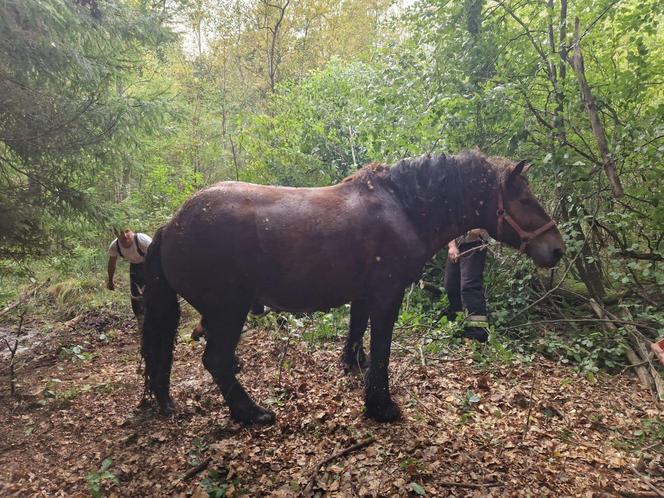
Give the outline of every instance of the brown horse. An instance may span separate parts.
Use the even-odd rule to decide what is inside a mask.
[[[559,231],[530,191],[522,174],[525,163],[515,164],[501,158],[488,158],[477,152],[465,152],[456,156],[431,156],[402,160],[392,167],[370,164],[335,186],[319,188],[294,188],[223,182],[205,189],[192,196],[169,223],[158,231],[147,255],[146,311],[142,353],[145,360],[146,391],[154,395],[163,414],[174,411],[169,389],[174,340],[179,319],[178,293],[204,316],[209,335],[202,361],[219,386],[234,419],[246,423],[272,423],[275,415],[254,403],[234,375],[233,354],[249,309],[256,301],[276,309],[297,312],[327,309],[351,302],[350,332],[344,351],[344,362],[351,363],[361,354],[361,337],[371,319],[370,364],[366,378],[366,415],[381,422],[400,418],[400,411],[389,395],[388,366],[393,326],[398,314],[405,287],[417,280],[426,262],[452,239],[472,228],[485,227],[494,238],[526,253],[538,266],[553,267],[563,255],[564,245]]]

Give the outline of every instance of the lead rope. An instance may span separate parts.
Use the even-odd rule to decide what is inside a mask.
[[[466,255],[483,250],[489,247],[488,243],[482,239],[479,240],[482,240],[482,244],[471,248],[465,251],[464,251],[459,254],[458,258],[460,258]]]

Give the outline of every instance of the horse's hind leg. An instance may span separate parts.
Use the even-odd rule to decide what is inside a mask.
[[[205,317],[201,317],[201,319],[194,329],[191,334],[191,339],[198,342],[201,338],[205,338],[207,342],[208,335],[207,328],[207,322]],[[242,365],[240,361],[235,354],[233,357],[234,372],[239,373],[242,369]]]
[[[232,418],[240,422],[248,424],[271,424],[276,420],[273,413],[257,405],[248,395],[235,376],[234,353],[248,312],[248,307],[241,312],[236,308],[213,318],[206,316],[208,332],[208,340],[203,357],[203,362],[206,368],[210,372],[221,391],[229,407]]]
[[[367,361],[363,346],[363,337],[367,327],[369,319],[369,310],[368,303],[362,300],[352,301],[350,315],[350,326],[348,335],[343,349],[341,361],[345,372],[350,372],[356,370],[360,370],[366,367]]]

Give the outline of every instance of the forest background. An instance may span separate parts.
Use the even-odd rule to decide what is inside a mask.
[[[38,309],[62,321],[90,308],[130,310],[127,296],[105,290],[106,250],[116,228],[127,226],[150,234],[169,219],[186,198],[200,188],[225,179],[299,187],[334,184],[367,162],[391,163],[404,157],[478,147],[488,154],[531,161],[531,186],[558,221],[569,251],[553,272],[543,272],[513,251],[492,246],[487,279],[488,296],[497,333],[493,358],[531,358],[536,351],[572,365],[588,377],[603,369],[618,371],[628,364],[635,334],[652,341],[664,332],[664,191],[660,183],[664,168],[664,4],[658,0],[422,0],[405,4],[389,0],[4,0],[0,10],[0,308],[20,297],[22,292],[49,279]],[[445,254],[438,256],[408,293],[399,321],[402,330],[425,331],[433,337],[452,326],[438,316],[446,304],[441,281]],[[334,312],[292,321],[313,335],[343,336],[344,318]],[[608,311],[619,328],[610,329],[598,316]]]

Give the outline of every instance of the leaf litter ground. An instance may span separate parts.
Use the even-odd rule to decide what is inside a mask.
[[[239,377],[253,398],[277,413],[276,426],[247,428],[234,422],[200,360],[203,344],[180,342],[176,349],[171,390],[179,410],[174,418],[163,418],[138,407],[142,393],[142,379],[137,371],[140,340],[133,324],[118,317],[93,312],[77,322],[51,330],[35,347],[18,355],[18,396],[11,397],[4,362],[0,390],[0,423],[5,436],[0,441],[0,496],[88,496],[93,483],[107,496],[370,496],[611,496],[657,496],[655,489],[664,490],[664,463],[661,440],[636,450],[645,420],[657,419],[663,413],[629,373],[618,376],[600,375],[590,382],[570,369],[539,358],[535,363],[477,367],[469,355],[450,358],[408,353],[416,348],[401,336],[391,358],[391,389],[404,414],[402,422],[380,425],[362,416],[362,376],[343,374],[338,362],[342,341],[315,346],[291,340],[287,349],[280,335],[256,329],[245,332],[238,351],[244,366]],[[363,441],[365,446],[331,459],[314,472],[322,461]]]

